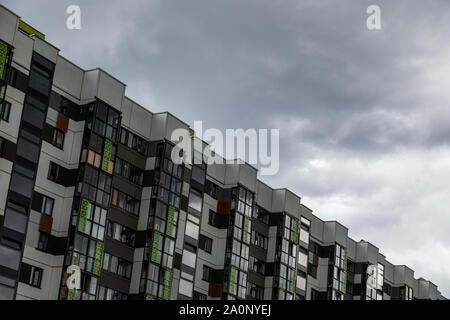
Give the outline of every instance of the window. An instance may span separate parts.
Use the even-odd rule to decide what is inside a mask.
[[[32,266],[30,280],[29,285],[40,288],[41,286],[41,282],[43,273],[43,269],[36,267]]]
[[[122,128],[121,127],[120,142],[121,144],[125,145],[141,154],[145,156],[147,156],[149,144],[147,141],[132,133],[126,129]]]
[[[266,274],[265,273],[265,262],[258,259],[252,256],[250,256],[249,261],[250,267],[249,269],[262,275]]]
[[[108,206],[110,201],[111,177],[106,174],[95,169],[89,166],[85,166],[84,179],[83,177],[84,182],[79,184],[78,191],[81,191],[81,196],[93,202],[96,202],[104,206]]]
[[[41,210],[41,213],[45,214],[49,216],[53,216],[52,215],[54,204],[54,199],[50,198],[51,197],[44,196],[43,198]]]
[[[191,188],[191,190],[189,198],[189,207],[199,212],[201,212],[202,204],[202,198],[200,193],[194,189]]]
[[[268,241],[267,237],[257,232],[253,231],[252,236],[252,242],[254,245],[267,250],[267,245]]]
[[[159,199],[179,209],[180,204],[180,200],[182,191],[182,181],[176,177],[170,174],[168,174],[163,171],[155,175],[156,183],[159,188],[154,188],[154,192],[156,192]]]
[[[85,221],[84,229],[80,229],[80,224],[78,227],[78,231],[82,232],[95,238],[103,241],[105,232],[106,220],[107,210],[98,206],[89,203],[88,207],[87,214]]]
[[[67,264],[73,264],[79,266],[81,270],[85,270],[91,273],[93,272],[94,264],[95,253],[96,253],[97,242],[95,239],[91,239],[76,232],[75,235],[73,245],[73,255],[71,261],[68,261]]]
[[[143,181],[143,170],[137,167],[122,159],[118,158],[117,158],[115,162],[114,168],[114,172],[129,180],[130,181],[139,185],[142,185]]]
[[[81,153],[81,157],[80,162],[85,163],[86,162],[99,169],[102,165],[102,155],[104,152],[106,146],[108,146],[108,140],[92,132],[90,136],[89,144],[88,148],[84,148]],[[111,153],[110,160],[108,165],[107,172],[111,174],[113,173],[114,161],[116,153],[116,146],[112,143],[111,149]]]
[[[56,147],[60,149],[63,149],[65,133],[64,132],[60,130],[55,128],[53,131],[53,133],[52,144]]]
[[[181,278],[179,284],[179,293],[184,295],[188,297],[192,297],[193,283],[187,281]]]
[[[126,260],[112,255],[108,253],[104,253],[103,265],[103,269],[107,270],[118,275],[129,279],[131,278],[132,264],[132,263]]]
[[[218,186],[215,184],[211,182],[211,187],[210,196],[215,199],[217,200],[217,198]]]
[[[212,241],[212,239],[202,235],[200,235],[201,249],[202,249],[206,252],[211,254],[212,250],[213,239]],[[199,246],[200,248],[200,245]]]
[[[1,119],[8,122],[9,120],[10,111],[11,107],[11,103],[6,101],[1,101],[0,99],[0,115]]]
[[[136,236],[136,232],[115,222],[109,221],[108,219],[108,224],[107,233],[108,237],[112,238],[126,244],[130,246],[134,246]]]
[[[21,256],[21,251],[2,244],[0,244],[0,265],[14,270],[18,270],[19,268]]]
[[[205,265],[203,265],[202,281],[203,280],[209,282],[211,281],[212,275],[212,269],[209,267]]]
[[[249,282],[247,291],[248,291],[250,296],[254,299],[259,300],[264,300],[264,288],[262,287],[260,287],[252,283],[250,283]]]
[[[49,235],[45,233],[40,232],[39,235],[38,244],[37,249],[44,251],[46,251],[47,250]]]
[[[306,249],[302,247],[299,247],[298,262],[298,264],[303,265],[301,266],[307,267],[308,259],[308,253]]]
[[[185,265],[195,269],[196,259],[196,254],[185,249],[183,250],[182,259],[182,263]]]
[[[297,279],[297,285],[296,283],[297,288],[298,288],[305,291],[306,289],[306,273],[303,272],[299,270],[298,272]]]
[[[140,201],[122,192],[115,189],[113,189],[112,205],[120,208],[134,215],[139,215]]]
[[[200,183],[200,184],[204,184],[206,172],[205,167],[204,165],[193,165],[192,168],[191,179],[192,179]]]
[[[4,219],[4,226],[8,228],[16,231],[24,234],[27,224],[27,208],[17,203],[8,200],[6,207]]]
[[[5,143],[5,139],[2,137],[0,137],[0,157],[3,157],[3,151]]]
[[[98,300],[127,300],[127,295],[123,293],[116,290],[111,289],[103,287],[104,286],[99,286],[97,297]]]
[[[120,116],[118,112],[112,108],[107,106],[102,102],[98,101],[96,108],[96,114],[93,129],[94,132],[111,140],[116,141],[119,121]]]
[[[213,226],[217,225],[216,224],[216,213],[212,210],[210,208],[209,212],[208,223],[209,224]]]
[[[56,182],[58,179],[60,171],[60,167],[56,164],[52,162],[50,162],[49,167],[48,176],[47,178],[52,181]]]
[[[185,235],[186,235],[196,240],[198,240],[199,234],[199,226],[195,224],[190,221],[187,221],[186,226],[186,230]]]
[[[194,291],[193,294],[193,300],[207,300],[207,296],[206,295],[196,291]]]
[[[17,74],[18,70],[16,68],[12,67],[11,67],[8,81],[8,85],[15,87],[16,85],[17,78]]]
[[[317,266],[315,266],[312,264],[308,263],[308,265],[307,270],[309,275],[316,279],[317,277]]]

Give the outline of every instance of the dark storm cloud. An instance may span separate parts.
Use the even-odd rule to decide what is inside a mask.
[[[278,176],[261,178],[275,187],[288,187],[302,196],[306,204],[316,210],[318,215],[344,222],[355,236],[371,241],[383,251],[388,251],[396,263],[407,263],[421,275],[435,280],[446,294],[450,294],[450,276],[441,273],[440,266],[450,263],[450,256],[446,199],[450,191],[447,181],[450,176],[450,107],[450,1],[334,1],[330,0],[210,1],[191,0],[186,1],[78,1],[82,11],[82,31],[65,30],[66,8],[73,1],[26,1],[12,0],[2,2],[48,36],[48,40],[60,48],[62,54],[84,68],[102,67],[127,84],[127,95],[154,112],[169,111],[191,124],[196,120],[204,120],[204,127],[227,128],[280,128],[280,171]],[[381,6],[382,31],[369,31],[366,27],[366,9],[371,3]],[[443,259],[430,259],[426,265],[417,259],[423,252],[432,252]],[[412,248],[422,250],[414,255]],[[426,211],[427,223],[422,222]]]

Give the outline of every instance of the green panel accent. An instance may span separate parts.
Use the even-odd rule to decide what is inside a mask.
[[[30,35],[34,34],[35,35],[43,40],[45,40],[45,35],[34,28],[32,27],[28,24],[21,20],[19,20],[19,29]]]
[[[146,295],[145,301],[146,300],[154,300],[152,296],[150,295]]]
[[[161,236],[159,232],[158,231],[154,231],[152,247],[151,261],[157,263],[158,263],[158,250]]]
[[[171,293],[172,281],[173,274],[172,270],[168,269],[166,271],[164,283],[163,299],[166,300],[170,300]]]
[[[230,275],[229,288],[229,293],[232,294],[236,294],[235,289],[235,287],[237,271],[236,267],[232,266],[231,267]]]
[[[0,80],[3,79],[4,76],[7,59],[8,47],[8,45],[1,41],[0,42]]]
[[[112,149],[112,143],[110,140],[106,139],[105,139],[103,155],[101,169],[104,171],[108,172],[109,168],[109,164],[111,159]]]
[[[190,136],[195,136],[195,131],[193,129],[189,128],[189,132]]]
[[[103,257],[104,249],[104,243],[100,241],[98,241],[96,245],[95,255],[94,260],[93,273],[98,276],[99,276],[102,268]]]
[[[297,245],[299,242],[299,222],[298,220],[294,220],[294,241]]]
[[[284,291],[281,289],[279,289],[279,295],[278,299],[280,300],[284,300]]]
[[[249,221],[250,223],[249,217],[245,216],[244,221],[243,238],[243,242],[244,242],[248,244],[250,243],[250,233],[248,229],[249,229]]]
[[[68,293],[67,300],[75,300],[76,298],[76,291],[78,291],[74,288],[69,290],[68,289]]]
[[[347,248],[344,248],[344,254],[343,271],[343,286],[342,290],[344,294],[346,293],[346,289],[347,275]]]
[[[173,206],[169,206],[167,221],[166,230],[166,234],[170,236],[172,236],[174,225],[174,221],[175,209]]]
[[[86,199],[83,198],[81,201],[80,211],[79,215],[78,226],[78,231],[84,233],[85,233],[87,216],[90,209],[90,202]]]
[[[296,287],[296,270],[293,270],[292,278],[291,283],[291,293],[292,291],[295,295]]]

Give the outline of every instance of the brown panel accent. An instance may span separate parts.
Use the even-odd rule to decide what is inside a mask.
[[[49,234],[51,233],[53,218],[45,214],[41,214],[40,224],[39,229],[39,231]]]
[[[68,129],[69,120],[70,119],[61,113],[58,113],[57,123],[56,124],[56,128],[66,133]]]
[[[212,297],[222,297],[222,293],[223,289],[221,288],[223,288],[222,284],[218,284],[210,283],[209,286],[208,295]]]
[[[229,215],[230,213],[231,206],[231,202],[226,202],[218,201],[217,206],[217,214],[222,215]]]
[[[317,267],[318,266],[319,256],[315,254],[314,253],[313,261],[313,265]]]

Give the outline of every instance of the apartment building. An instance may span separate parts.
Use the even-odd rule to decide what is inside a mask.
[[[286,189],[274,189],[258,180],[256,168],[244,163],[228,162],[224,165],[174,164],[170,156],[174,145],[170,134],[177,128],[190,129],[189,125],[169,113],[154,113],[125,96],[125,84],[101,69],[83,70],[59,54],[59,49],[47,42],[44,35],[21,20],[17,15],[0,5],[0,85],[1,89],[0,136],[0,299],[75,299],[122,300],[184,299],[363,300],[445,299],[431,281],[416,277],[408,266],[390,264],[376,246],[366,241],[356,241],[348,237],[348,228],[335,221],[323,221],[301,202],[300,197]],[[80,271],[80,289],[67,288],[67,280],[73,273],[74,264]]]

